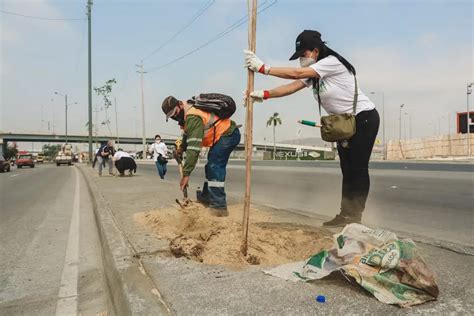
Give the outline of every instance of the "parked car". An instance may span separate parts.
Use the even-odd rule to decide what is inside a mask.
[[[45,159],[45,158],[44,154],[40,153],[38,153],[36,160],[36,162],[41,163],[43,163]]]
[[[6,160],[2,154],[0,154],[0,171],[1,173],[6,172],[10,172],[11,168],[10,167],[10,161]]]
[[[28,154],[19,154],[16,163],[18,168],[22,168],[24,166],[30,166],[28,167],[34,168],[35,166],[35,162],[34,162],[32,154]]]

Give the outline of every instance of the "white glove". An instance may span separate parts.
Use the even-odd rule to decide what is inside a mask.
[[[245,67],[255,72],[259,72],[263,74],[268,75],[269,71],[270,71],[270,67],[266,65],[252,52],[248,50],[244,50],[245,56]]]
[[[265,100],[269,98],[269,92],[266,90],[256,90],[250,93],[250,97],[252,98],[252,102],[256,102],[261,103]],[[244,91],[243,93],[244,107],[246,106],[247,99],[247,95],[248,95],[247,91]]]

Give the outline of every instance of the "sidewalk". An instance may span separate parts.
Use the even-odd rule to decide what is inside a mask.
[[[133,177],[122,178],[106,176],[99,178],[91,167],[79,166],[89,184],[94,196],[104,252],[107,276],[114,298],[118,314],[176,314],[180,315],[263,314],[292,315],[321,314],[401,314],[450,313],[469,314],[474,308],[474,297],[472,269],[474,265],[474,256],[460,254],[452,251],[425,244],[418,243],[426,261],[435,273],[440,291],[439,300],[407,309],[382,304],[357,285],[352,285],[338,273],[312,283],[293,283],[263,274],[260,266],[252,266],[247,269],[236,271],[220,266],[211,266],[172,256],[168,249],[168,241],[161,240],[149,230],[135,222],[134,214],[154,209],[173,207],[175,198],[181,197],[177,183],[161,180],[154,174],[138,174]],[[291,213],[281,210],[266,208],[272,215],[272,221],[298,223],[314,226],[322,224],[319,219]],[[326,295],[327,302],[323,305],[315,301],[316,295]],[[238,197],[230,197],[229,204],[242,203]],[[191,193],[196,188],[189,188]]]

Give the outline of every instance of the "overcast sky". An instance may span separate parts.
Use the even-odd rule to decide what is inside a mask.
[[[466,84],[473,81],[473,1],[310,1],[280,0],[258,16],[257,27],[257,53],[268,65],[299,66],[298,61],[287,61],[294,49],[295,38],[303,29],[314,29],[320,31],[328,45],[351,62],[357,70],[360,88],[374,101],[382,113],[382,91],[385,97],[386,139],[398,138],[399,105],[405,103],[403,112],[407,135],[411,116],[413,137],[431,136],[437,132],[447,133],[449,125],[455,130],[455,113],[466,110]],[[69,121],[69,134],[86,134],[87,110],[87,20],[57,21],[40,20],[1,13],[1,130],[17,132],[47,132],[47,122],[54,123],[55,133],[64,133],[64,98],[54,95],[55,91],[68,94],[70,104]],[[149,71],[145,76],[145,104],[147,137],[152,137],[156,133],[176,135],[180,132],[174,123],[166,123],[160,107],[163,98],[171,94],[179,98],[188,98],[201,92],[218,92],[231,95],[240,104],[246,81],[242,50],[247,46],[247,23],[237,29],[180,61],[159,70],[151,70],[187,53],[215,36],[246,14],[246,0],[216,0],[214,4],[185,31],[143,63]],[[93,86],[99,86],[112,77],[117,80],[113,93],[117,100],[119,130],[122,136],[141,136],[141,119],[139,122],[140,84],[135,65],[164,43],[210,1],[206,0],[171,1],[132,1],[94,0],[92,32]],[[283,125],[276,130],[278,139],[297,138],[298,118],[319,121],[317,106],[310,90],[306,89],[296,95],[255,105],[255,140],[271,139],[271,129],[265,127],[266,120],[274,111],[281,114]],[[52,18],[85,18],[85,0],[1,0],[0,10],[25,15]],[[287,81],[258,75],[256,89],[269,89]],[[319,136],[319,131],[313,128],[302,128],[302,137]],[[244,122],[245,108],[239,107],[234,118],[239,124]],[[94,95],[93,104],[101,107],[101,99]],[[98,121],[104,121],[105,113],[101,110]],[[106,128],[101,126],[99,134],[108,134]],[[262,6],[270,5],[274,0],[267,0]],[[114,116],[111,130],[115,133]]]

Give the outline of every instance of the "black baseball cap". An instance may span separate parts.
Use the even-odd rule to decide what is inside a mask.
[[[166,121],[168,121],[168,117],[169,118],[175,115],[178,110],[177,109],[178,104],[179,106],[179,102],[175,97],[171,96],[169,96],[165,98],[162,103],[162,109],[166,116]]]
[[[302,55],[305,50],[311,50],[317,47],[320,47],[321,43],[323,43],[321,39],[321,35],[318,31],[310,30],[305,30],[301,33],[300,33],[296,39],[295,46],[296,46],[295,51],[295,53],[291,56],[289,60],[294,60],[298,58]]]

